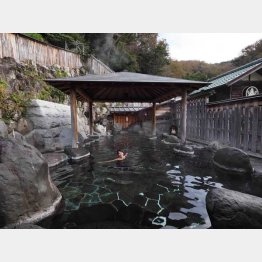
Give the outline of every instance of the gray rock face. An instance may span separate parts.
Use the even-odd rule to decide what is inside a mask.
[[[187,155],[189,156],[192,155],[190,156],[194,155],[194,151],[192,147],[187,145],[180,144],[176,144],[173,149],[175,153],[182,155]]]
[[[120,124],[116,123],[115,123],[113,128],[115,133],[121,132],[122,130],[122,126]]]
[[[90,152],[85,148],[74,148],[66,147],[65,150],[65,154],[67,154],[70,160],[70,162],[75,163],[76,163],[80,161],[89,157],[90,156]]]
[[[195,156],[193,163],[196,166],[204,168],[213,168],[213,158],[215,154],[214,148],[213,150],[212,147],[208,146],[207,147],[201,148],[194,148]]]
[[[19,119],[19,120],[17,124],[17,128],[16,126],[17,131],[23,135],[28,133],[33,130],[33,125],[31,121],[28,119],[23,118]]]
[[[225,148],[225,146],[224,146],[217,141],[213,141],[209,143],[208,147],[214,151],[216,151],[220,149]]]
[[[16,225],[6,226],[5,229],[43,229],[43,228],[37,225],[33,224],[19,224],[21,225]]]
[[[252,174],[252,183],[256,185],[256,186],[260,188],[262,185],[262,161],[257,159],[253,159],[255,158],[251,159],[251,163],[253,168],[254,168],[254,172]]]
[[[8,134],[8,130],[6,125],[0,118],[0,138],[3,137],[1,138],[6,138]]]
[[[61,153],[56,152],[52,153],[49,153],[43,154],[44,157],[48,163],[48,167],[51,168],[53,168],[61,165],[66,163],[68,161],[68,157],[65,153]]]
[[[165,133],[162,134],[162,135],[165,141],[169,143],[173,143],[176,144],[181,142],[181,141],[177,136],[173,135],[169,135]]]
[[[107,136],[107,131],[105,126],[99,124],[95,124],[94,130],[97,134],[105,136],[106,134]]]
[[[220,149],[215,153],[213,161],[214,166],[217,172],[220,173],[233,176],[235,175],[239,176],[240,175],[250,175],[252,172],[252,168],[249,157],[246,153],[239,149],[231,147],[226,147],[228,148],[224,148]]]
[[[0,227],[12,224],[31,223],[37,222],[50,215],[54,214],[60,203],[62,198],[61,194],[51,180],[47,163],[39,151],[32,146],[26,143],[20,138],[18,140],[14,139],[4,139],[0,138]]]
[[[41,100],[33,100],[28,108],[26,117],[19,122],[17,126],[17,130],[22,132],[25,136],[26,140],[33,145],[43,153],[52,152],[60,150],[63,150],[65,146],[70,146],[72,143],[71,116],[70,106]],[[87,138],[87,134],[89,133],[88,120],[82,112],[78,112],[78,122],[79,142],[81,142]]]
[[[206,203],[207,209],[213,228],[220,228],[243,229],[262,228],[262,198],[246,194],[231,190],[225,189],[220,189],[216,188],[208,192],[206,199]]]

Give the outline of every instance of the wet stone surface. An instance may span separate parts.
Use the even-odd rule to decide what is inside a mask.
[[[162,143],[160,139],[150,140],[142,136],[125,134],[112,137],[100,137],[98,142],[88,145],[91,156],[88,161],[59,168],[51,174],[65,200],[65,214],[49,226],[55,228],[175,228],[210,228],[211,224],[206,208],[206,196],[210,189],[223,187],[249,193],[253,190],[249,181],[241,182],[226,179],[216,175],[212,168],[202,168],[202,165],[195,165],[191,158],[175,153],[170,146]],[[98,163],[107,160],[114,159],[119,148],[128,153],[125,170],[116,168],[115,163]],[[166,218],[165,225],[152,225],[152,221],[163,221],[158,216]]]

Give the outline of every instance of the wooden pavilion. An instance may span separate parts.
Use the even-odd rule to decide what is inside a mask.
[[[93,135],[93,114],[92,112],[93,102],[148,102],[152,103],[152,135],[156,135],[156,104],[178,96],[182,96],[181,129],[181,140],[185,143],[186,137],[187,94],[208,84],[207,82],[195,81],[144,74],[125,72],[121,72],[102,75],[88,75],[69,78],[51,79],[47,79],[46,82],[70,96],[71,112],[71,119],[73,134],[72,147],[77,149],[78,145],[77,114],[77,100],[83,102],[85,101],[89,103],[90,134]]]

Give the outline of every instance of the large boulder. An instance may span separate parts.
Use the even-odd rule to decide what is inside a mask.
[[[33,131],[26,135],[25,138],[27,142],[28,143],[32,145],[36,148],[41,151],[45,151],[45,140],[43,136],[38,132],[36,131],[38,130],[33,130]]]
[[[260,189],[262,185],[262,169],[261,160],[259,159],[252,158],[251,161],[252,166],[254,169],[253,173],[252,174],[252,182],[253,186],[257,187],[260,193],[261,190]]]
[[[182,144],[176,144],[173,149],[175,153],[181,155],[192,156],[194,155],[194,151],[193,147],[188,145]]]
[[[45,153],[63,150],[65,146],[70,146],[72,143],[71,114],[70,106],[41,100],[32,100],[30,104],[27,109],[26,117],[20,120],[16,128],[16,129],[24,134],[28,142],[41,151],[39,152]],[[78,109],[78,135],[79,143],[83,142],[87,137],[89,131],[88,120],[82,111]]]
[[[1,138],[6,138],[8,135],[8,130],[6,125],[0,118],[0,138],[3,137]]]
[[[66,164],[69,158],[68,157],[65,153],[51,152],[53,153],[49,153],[43,154],[44,157],[48,163],[48,167],[51,168],[55,168],[62,165]]]
[[[114,123],[114,128],[113,126],[114,133],[118,133],[122,131],[122,126],[120,125],[122,124]]]
[[[243,176],[249,175],[251,174],[253,169],[251,165],[249,156],[246,153],[239,149],[231,147],[228,147],[220,149],[215,153],[213,160],[213,163],[216,171],[219,173],[229,175],[233,175],[231,176],[237,175],[238,177],[242,175]]]
[[[42,229],[44,228],[34,224],[20,224],[18,225],[10,225],[3,228],[8,229]]]
[[[16,130],[23,135],[27,134],[28,133],[33,130],[33,125],[31,121],[28,119],[22,118],[20,119],[19,119],[17,123]]]
[[[213,158],[215,154],[216,151],[210,146],[205,146],[207,147],[198,148],[194,148],[194,150],[195,156],[193,160],[192,160],[194,165],[203,168],[213,168]]]
[[[68,156],[70,160],[71,163],[77,163],[90,157],[90,152],[85,148],[76,148],[66,147],[64,151]]]
[[[165,143],[170,144],[177,144],[181,143],[181,138],[180,140],[177,136],[173,135],[170,135],[166,133],[163,133],[162,136]]]
[[[106,126],[104,126],[100,124],[95,124],[94,129],[94,131],[98,134],[103,136],[107,135],[107,133]]]
[[[206,201],[207,211],[209,215],[211,222],[213,228],[218,228],[222,229],[224,228],[241,229],[258,228],[262,228],[262,198],[250,195],[231,190],[226,189],[222,189],[216,188],[209,191],[206,197]]]
[[[53,215],[60,206],[62,198],[61,194],[51,180],[48,169],[48,165],[44,158],[39,151],[32,146],[23,141],[20,136],[18,139],[13,138],[9,139],[0,138],[0,227],[12,224],[31,223],[37,222],[51,215]]]

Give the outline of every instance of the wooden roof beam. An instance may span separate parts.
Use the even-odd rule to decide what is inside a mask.
[[[176,96],[180,96],[182,94],[182,90],[179,88],[177,89],[173,90],[159,97],[152,101],[155,102],[161,102],[169,99]]]
[[[83,90],[79,88],[75,88],[76,92],[83,98],[85,99],[83,100],[86,100],[88,102],[92,102],[93,101]]]

